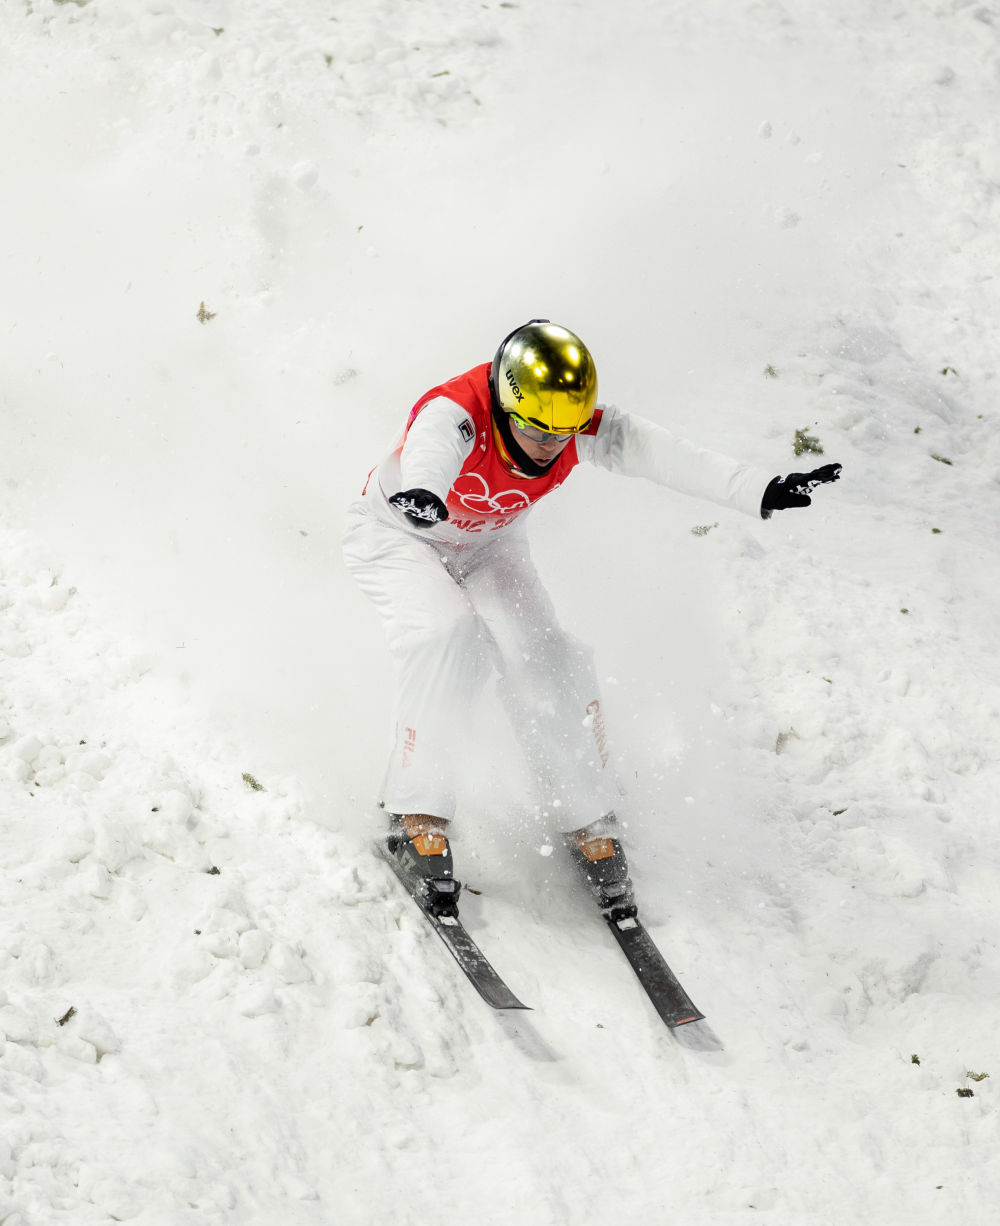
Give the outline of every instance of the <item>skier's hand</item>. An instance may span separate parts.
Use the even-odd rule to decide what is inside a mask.
[[[388,498],[389,503],[401,511],[414,526],[423,529],[429,528],[448,519],[448,510],[439,497],[432,492],[420,487],[397,493]]]
[[[810,494],[818,485],[839,480],[842,466],[838,463],[823,466],[809,473],[791,473],[784,477],[776,477],[769,484],[764,493],[761,506],[761,517],[769,520],[773,511],[797,507],[805,507],[811,504]]]

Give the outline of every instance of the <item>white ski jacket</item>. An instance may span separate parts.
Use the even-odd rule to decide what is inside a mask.
[[[438,394],[419,402],[394,446],[369,477],[364,502],[377,517],[428,539],[455,544],[471,544],[478,537],[507,529],[541,497],[558,487],[576,464],[585,461],[626,476],[643,477],[683,493],[709,500],[759,518],[764,491],[774,474],[681,439],[659,425],[612,407],[599,407],[591,433],[576,434],[553,469],[559,467],[559,478],[531,478],[511,469],[500,458],[487,407],[483,405],[477,369],[436,390],[455,387],[466,403]],[[436,494],[449,508],[449,519],[426,529],[418,528],[387,501],[394,493],[421,488]],[[470,400],[469,386],[477,393]]]

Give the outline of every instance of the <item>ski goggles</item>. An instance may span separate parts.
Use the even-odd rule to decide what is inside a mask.
[[[516,430],[531,441],[540,444],[550,444],[555,443],[562,446],[573,436],[581,431],[572,429],[561,431],[553,431],[545,430],[532,424],[515,412],[509,411],[508,416]]]

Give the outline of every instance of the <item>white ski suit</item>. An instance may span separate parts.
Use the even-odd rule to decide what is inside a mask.
[[[584,460],[621,474],[639,476],[759,517],[764,490],[773,475],[685,442],[653,423],[612,408],[599,408],[587,433],[574,436],[543,477],[531,478],[511,467],[492,424],[487,380],[488,364],[433,389],[413,408],[400,438],[370,476],[361,500],[349,509],[343,541],[346,564],[381,616],[397,677],[394,742],[381,798],[388,812],[454,817],[456,765],[470,736],[490,734],[477,723],[476,698],[495,669],[502,701],[535,778],[539,804],[555,828],[566,831],[588,825],[613,809],[620,795],[608,756],[591,650],[562,630],[532,561],[525,529],[525,512],[543,495],[557,488],[577,463]],[[450,518],[427,529],[417,528],[387,497],[412,488],[432,491],[447,505]]]

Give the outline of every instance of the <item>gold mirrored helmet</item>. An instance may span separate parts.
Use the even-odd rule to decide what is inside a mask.
[[[595,363],[587,347],[574,333],[547,320],[532,320],[514,330],[500,345],[493,360],[491,382],[496,403],[502,411],[548,434],[575,434],[587,428],[597,404],[597,376]]]

